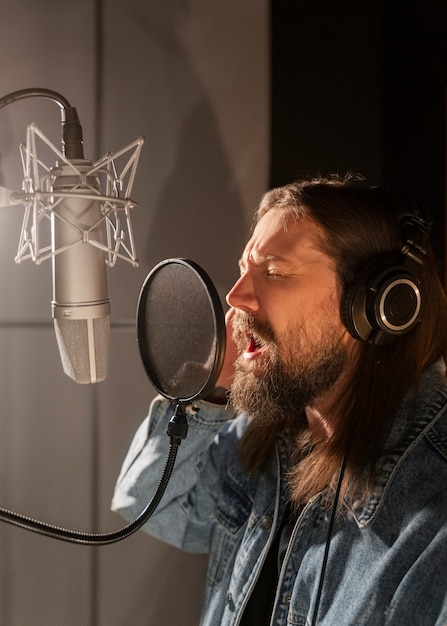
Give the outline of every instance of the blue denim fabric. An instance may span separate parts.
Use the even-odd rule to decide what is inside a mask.
[[[437,363],[425,373],[410,430],[403,430],[407,413],[415,407],[411,398],[403,401],[390,437],[389,453],[380,458],[376,483],[366,503],[352,507],[347,516],[336,518],[331,543],[317,623],[326,626],[351,625],[386,626],[447,626],[447,388],[443,363]],[[288,467],[287,441],[279,439],[276,457],[261,477],[252,480],[241,468],[237,454],[238,442],[247,424],[246,416],[235,417],[232,409],[199,402],[200,411],[189,416],[189,435],[180,446],[173,476],[158,508],[145,527],[149,533],[181,549],[194,552],[210,553],[202,626],[234,626],[238,624],[267,552],[284,514],[287,497],[284,475]],[[308,502],[295,525],[281,571],[271,626],[299,626],[311,623],[328,529],[330,511],[326,493],[321,493]],[[138,430],[124,463],[115,491],[112,508],[130,520],[137,516],[155,491],[163,469],[169,445],[166,428],[170,415],[169,403],[157,398],[151,406],[150,414]]]

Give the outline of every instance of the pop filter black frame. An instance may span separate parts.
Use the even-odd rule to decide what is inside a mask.
[[[182,258],[169,258],[157,264],[150,272],[144,282],[140,292],[137,308],[137,339],[141,358],[147,374],[154,388],[162,395],[176,404],[188,404],[205,397],[214,387],[220,373],[225,355],[226,341],[225,317],[220,298],[212,280],[201,266],[190,260]],[[180,398],[161,383],[149,350],[149,341],[146,322],[149,293],[155,279],[163,269],[174,264],[180,265],[190,271],[202,287],[208,301],[209,309],[213,319],[215,346],[214,355],[210,363],[210,370],[199,390]],[[181,305],[187,307],[189,303],[185,302]]]

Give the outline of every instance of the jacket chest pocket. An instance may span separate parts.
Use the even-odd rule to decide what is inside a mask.
[[[215,512],[215,527],[213,535],[211,551],[211,559],[208,570],[208,583],[214,587],[221,582],[225,571],[234,561],[236,552],[244,532],[244,529],[252,508],[252,501],[247,491],[227,474],[222,484]]]

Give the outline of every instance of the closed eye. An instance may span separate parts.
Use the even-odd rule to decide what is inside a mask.
[[[267,273],[268,276],[272,278],[283,278],[284,276],[284,274],[279,271],[275,268],[268,268],[266,273]]]

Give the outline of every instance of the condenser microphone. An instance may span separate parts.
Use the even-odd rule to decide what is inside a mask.
[[[53,281],[53,291],[52,312],[56,337],[64,372],[79,384],[99,382],[107,378],[110,328],[110,302],[108,296],[104,249],[105,245],[102,220],[101,203],[92,196],[93,190],[99,193],[99,181],[95,175],[87,175],[92,165],[89,161],[75,160],[70,163],[76,166],[76,174],[67,163],[55,169],[56,174],[52,187],[55,196],[51,219],[51,233]]]
[[[57,341],[64,372],[77,383],[97,383],[107,378],[110,328],[110,306],[107,287],[106,267],[113,267],[119,257],[138,267],[130,212],[137,205],[130,198],[140,153],[144,142],[142,137],[115,153],[110,152],[93,163],[84,157],[82,128],[75,108],[61,95],[51,90],[30,88],[14,92],[0,99],[0,108],[20,99],[37,96],[51,99],[60,106],[63,132],[61,152],[33,123],[27,128],[27,143],[20,146],[24,173],[21,193],[0,186],[0,207],[23,203],[25,210],[16,262],[30,258],[37,264],[51,257],[53,272],[53,290],[52,313]],[[56,166],[46,166],[39,152],[42,147],[57,157]],[[48,222],[43,218],[49,218],[51,225],[51,242],[43,241],[41,226]]]

